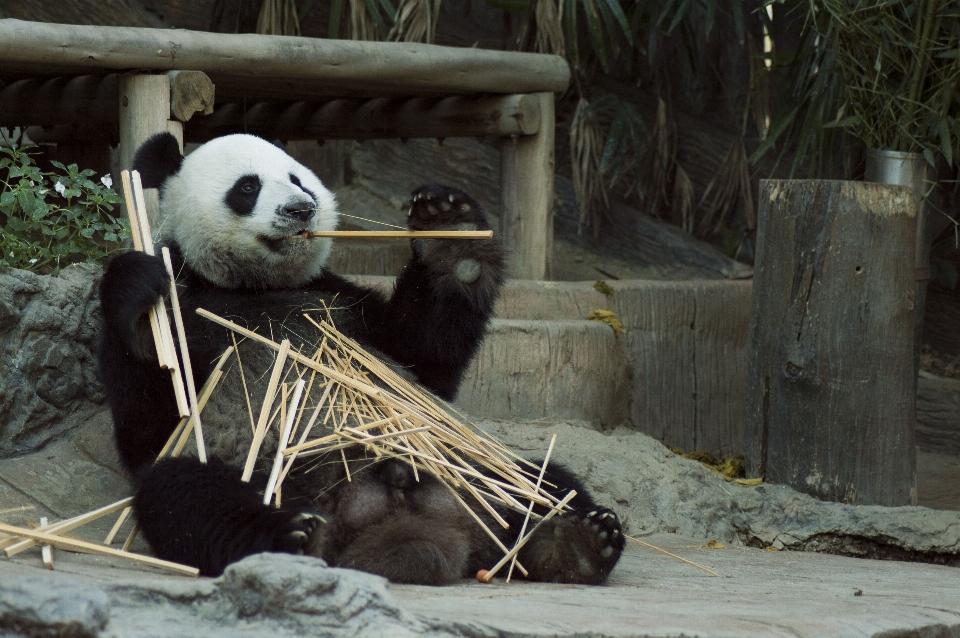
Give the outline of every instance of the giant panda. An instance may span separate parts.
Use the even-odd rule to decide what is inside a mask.
[[[100,289],[104,325],[98,351],[99,370],[113,416],[116,446],[135,484],[134,511],[143,535],[157,557],[198,567],[202,575],[219,575],[227,565],[251,554],[265,551],[315,555],[332,565],[369,571],[399,583],[446,584],[493,565],[503,554],[439,480],[400,461],[368,458],[360,448],[343,458],[299,461],[284,483],[282,507],[261,503],[269,466],[258,466],[252,482],[241,482],[241,470],[252,436],[244,392],[259,406],[275,353],[254,343],[241,343],[242,358],[233,364],[202,415],[209,462],[186,456],[153,462],[179,420],[169,374],[158,367],[147,312],[172,285],[161,259],[131,250],[109,262]],[[301,309],[324,307],[338,329],[441,399],[453,400],[465,369],[483,337],[505,276],[504,253],[498,241],[413,240],[411,257],[389,295],[352,283],[324,269],[331,247],[330,239],[306,239],[301,232],[335,229],[338,218],[335,198],[314,174],[275,145],[246,133],[213,139],[183,158],[173,135],[158,134],[139,147],[133,164],[147,186],[161,189],[161,241],[172,253],[190,357],[198,388],[231,340],[230,332],[196,315],[200,306],[274,338],[316,346],[317,331],[301,317]],[[575,476],[554,465],[545,478],[559,496],[577,488],[571,512],[547,521],[518,555],[531,580],[597,584],[604,582],[620,556],[625,543],[616,514],[596,504]],[[414,191],[409,212],[410,229],[489,229],[478,203],[460,190],[431,184]],[[509,531],[490,523],[507,547],[514,542],[524,514],[504,509]],[[269,458],[276,447],[275,434],[265,439],[261,458]]]

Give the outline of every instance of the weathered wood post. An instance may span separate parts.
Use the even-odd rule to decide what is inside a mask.
[[[510,251],[509,272],[511,277],[522,279],[544,279],[550,276],[553,238],[553,214],[554,198],[553,181],[554,169],[555,121],[553,92],[532,94],[538,98],[540,111],[539,128],[536,134],[502,139],[501,147],[501,173],[502,177],[501,214],[501,231],[506,247]]]
[[[178,139],[182,152],[183,144],[183,121],[189,120],[193,113],[199,111],[213,113],[214,85],[206,74],[196,71],[175,71],[164,74],[133,74],[121,76],[119,85],[120,133],[119,153],[121,170],[132,169],[133,158],[137,148],[152,135],[166,131],[171,133]],[[156,189],[146,189],[144,193],[152,229],[158,227],[159,199]]]
[[[916,205],[912,192],[907,188],[860,182],[805,180],[766,180],[761,183],[746,400],[745,447],[749,475],[784,484],[822,499],[864,504],[901,505],[916,503],[913,359],[914,256]]]

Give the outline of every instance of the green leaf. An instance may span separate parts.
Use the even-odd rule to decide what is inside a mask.
[[[339,35],[341,17],[344,3],[344,0],[332,0],[330,14],[328,29],[328,38],[333,39],[337,39]]]
[[[744,13],[743,10],[742,0],[731,0],[731,10],[733,15],[734,27],[738,42],[743,45],[745,38]]]
[[[949,166],[953,167],[953,146],[949,128],[948,118],[944,117],[940,119],[938,124],[941,150]]]
[[[10,206],[16,201],[16,197],[13,191],[6,190],[0,193],[0,208],[5,208]]]
[[[628,42],[632,44],[633,38],[628,19],[627,18],[623,10],[619,0],[603,0],[606,7],[616,20]]]

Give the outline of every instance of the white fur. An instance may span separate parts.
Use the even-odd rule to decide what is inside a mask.
[[[335,230],[338,219],[336,198],[312,172],[273,144],[251,135],[237,134],[215,139],[199,147],[185,158],[179,172],[168,179],[161,192],[162,236],[176,242],[189,266],[221,287],[287,288],[299,286],[319,275],[328,258],[332,244],[330,239],[285,239],[301,231]],[[262,184],[255,208],[249,216],[238,216],[225,202],[226,194],[240,177],[256,173]],[[287,203],[316,208],[314,217],[304,223],[278,213]],[[261,238],[279,241],[280,250],[272,250]],[[291,173],[299,179],[303,189],[290,182]],[[316,199],[312,199],[304,190],[310,191]]]

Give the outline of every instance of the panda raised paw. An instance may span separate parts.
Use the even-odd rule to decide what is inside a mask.
[[[150,359],[153,355],[153,342],[143,335],[141,318],[170,290],[170,278],[163,262],[160,258],[137,251],[131,251],[117,256],[109,262],[102,281],[100,293],[105,322],[109,330],[115,331],[126,347],[141,359]]]

